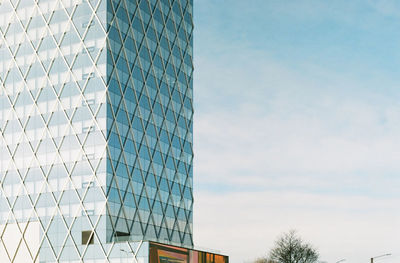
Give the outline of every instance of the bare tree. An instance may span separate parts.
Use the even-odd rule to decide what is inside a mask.
[[[315,263],[318,261],[319,255],[316,249],[311,246],[310,244],[306,243],[297,235],[296,231],[292,230],[286,233],[279,237],[275,243],[275,247],[270,251],[269,258],[272,261],[278,263]]]

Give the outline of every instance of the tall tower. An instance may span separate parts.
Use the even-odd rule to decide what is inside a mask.
[[[188,248],[193,248],[192,227],[193,189],[193,124],[193,62],[193,37],[192,0],[0,0],[0,262],[120,262],[133,257],[140,262],[148,261],[150,241]]]

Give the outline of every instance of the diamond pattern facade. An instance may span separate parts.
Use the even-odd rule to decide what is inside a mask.
[[[109,1],[107,12],[108,30],[107,47],[108,45],[107,62],[108,89],[107,98],[107,138],[108,142],[107,155],[107,191],[109,198],[109,225],[114,228],[107,231],[107,237],[111,240],[119,235],[123,237],[129,235],[135,238],[168,241],[178,245],[192,246],[192,115],[192,88],[191,84],[192,72],[192,33],[191,2],[186,0],[164,1],[143,1]]]
[[[188,247],[192,247],[192,210],[193,206],[192,181],[192,121],[193,115],[192,90],[192,0],[3,0],[0,5],[0,254],[1,262],[121,262],[131,257],[137,262],[145,262],[148,245],[145,241],[154,241]]]

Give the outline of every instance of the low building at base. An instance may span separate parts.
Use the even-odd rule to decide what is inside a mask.
[[[194,250],[196,249],[190,249],[173,246],[158,243],[150,242],[149,245],[149,262],[154,263],[228,263],[229,259],[227,256],[204,251]]]

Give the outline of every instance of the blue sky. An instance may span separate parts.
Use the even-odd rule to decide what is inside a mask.
[[[200,246],[218,248],[231,256],[231,262],[246,262],[266,254],[279,234],[290,229],[297,229],[301,235],[319,249],[323,261],[334,262],[344,257],[349,262],[367,262],[371,256],[387,253],[394,254],[380,261],[388,263],[400,261],[400,194],[398,190],[400,185],[400,36],[400,2],[392,0],[371,1],[263,0],[194,0],[195,38],[195,83],[195,165],[195,243]]]

